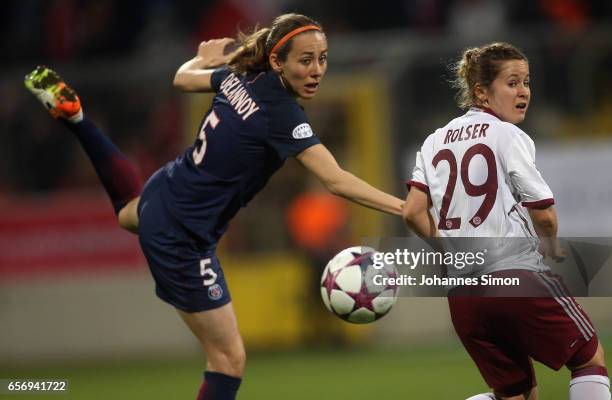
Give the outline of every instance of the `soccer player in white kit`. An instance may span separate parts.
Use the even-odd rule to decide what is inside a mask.
[[[558,278],[543,262],[542,254],[556,260],[564,257],[557,240],[557,219],[552,192],[536,168],[534,143],[530,137],[515,125],[524,120],[531,97],[528,59],[520,50],[507,43],[494,43],[480,47],[466,50],[454,69],[459,103],[467,112],[436,131],[427,138],[417,155],[403,216],[408,226],[423,238],[439,236],[443,238],[518,238],[504,240],[513,244],[495,249],[497,259],[480,270],[469,271],[475,276],[485,274],[503,277],[520,277],[522,283],[541,289],[546,295],[539,297],[478,297],[478,288],[457,287],[450,290],[448,299],[453,325],[463,344],[493,392],[474,396],[470,400],[502,399],[506,400],[537,400],[537,386],[532,364],[532,358],[556,370],[565,365],[573,372],[569,390],[569,400],[610,400],[609,382],[602,348],[589,318]],[[537,239],[527,223],[527,214],[540,241],[540,254],[533,244]]]

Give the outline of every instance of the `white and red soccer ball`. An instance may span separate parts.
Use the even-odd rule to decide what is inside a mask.
[[[377,251],[372,248],[363,246],[357,246],[343,250],[332,258],[328,263],[323,273],[321,281],[321,293],[323,301],[327,309],[344,320],[354,323],[370,323],[380,318],[388,313],[396,301],[399,290],[398,285],[378,284],[385,278],[398,278],[397,268],[392,264],[385,264],[375,269],[374,257]]]

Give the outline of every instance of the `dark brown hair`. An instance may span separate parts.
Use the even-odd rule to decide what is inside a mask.
[[[518,48],[508,43],[498,42],[474,48],[469,48],[464,51],[460,60],[450,67],[454,74],[453,87],[459,90],[456,97],[458,106],[465,109],[477,104],[477,99],[474,90],[477,84],[486,88],[494,81],[500,71],[501,64],[505,61],[512,60],[521,60],[528,61],[526,56]]]
[[[271,68],[268,61],[268,57],[275,44],[288,33],[295,29],[308,25],[313,25],[321,27],[320,23],[310,18],[303,15],[292,13],[281,15],[275,18],[270,27],[261,28],[255,27],[251,33],[238,32],[237,41],[240,48],[237,54],[229,61],[228,66],[232,72],[239,74],[267,71]],[[277,53],[280,60],[285,61],[287,56],[291,49],[293,39],[290,39],[278,49]]]

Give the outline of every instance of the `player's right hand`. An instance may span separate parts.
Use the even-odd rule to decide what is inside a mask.
[[[198,48],[197,57],[201,59],[205,64],[206,67],[217,67],[228,63],[236,50],[235,40],[231,38],[223,38],[221,39],[215,39],[201,42]]]

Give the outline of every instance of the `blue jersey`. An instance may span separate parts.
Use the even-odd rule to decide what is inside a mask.
[[[272,71],[240,76],[230,72],[227,68],[220,68],[211,75],[212,86],[216,93],[211,107],[201,123],[198,136],[194,144],[175,160],[166,165],[162,172],[161,196],[168,213],[205,248],[213,248],[226,229],[230,219],[264,187],[270,177],[284,164],[285,160],[320,142],[313,133],[305,113],[295,99],[284,87],[278,75]]]

